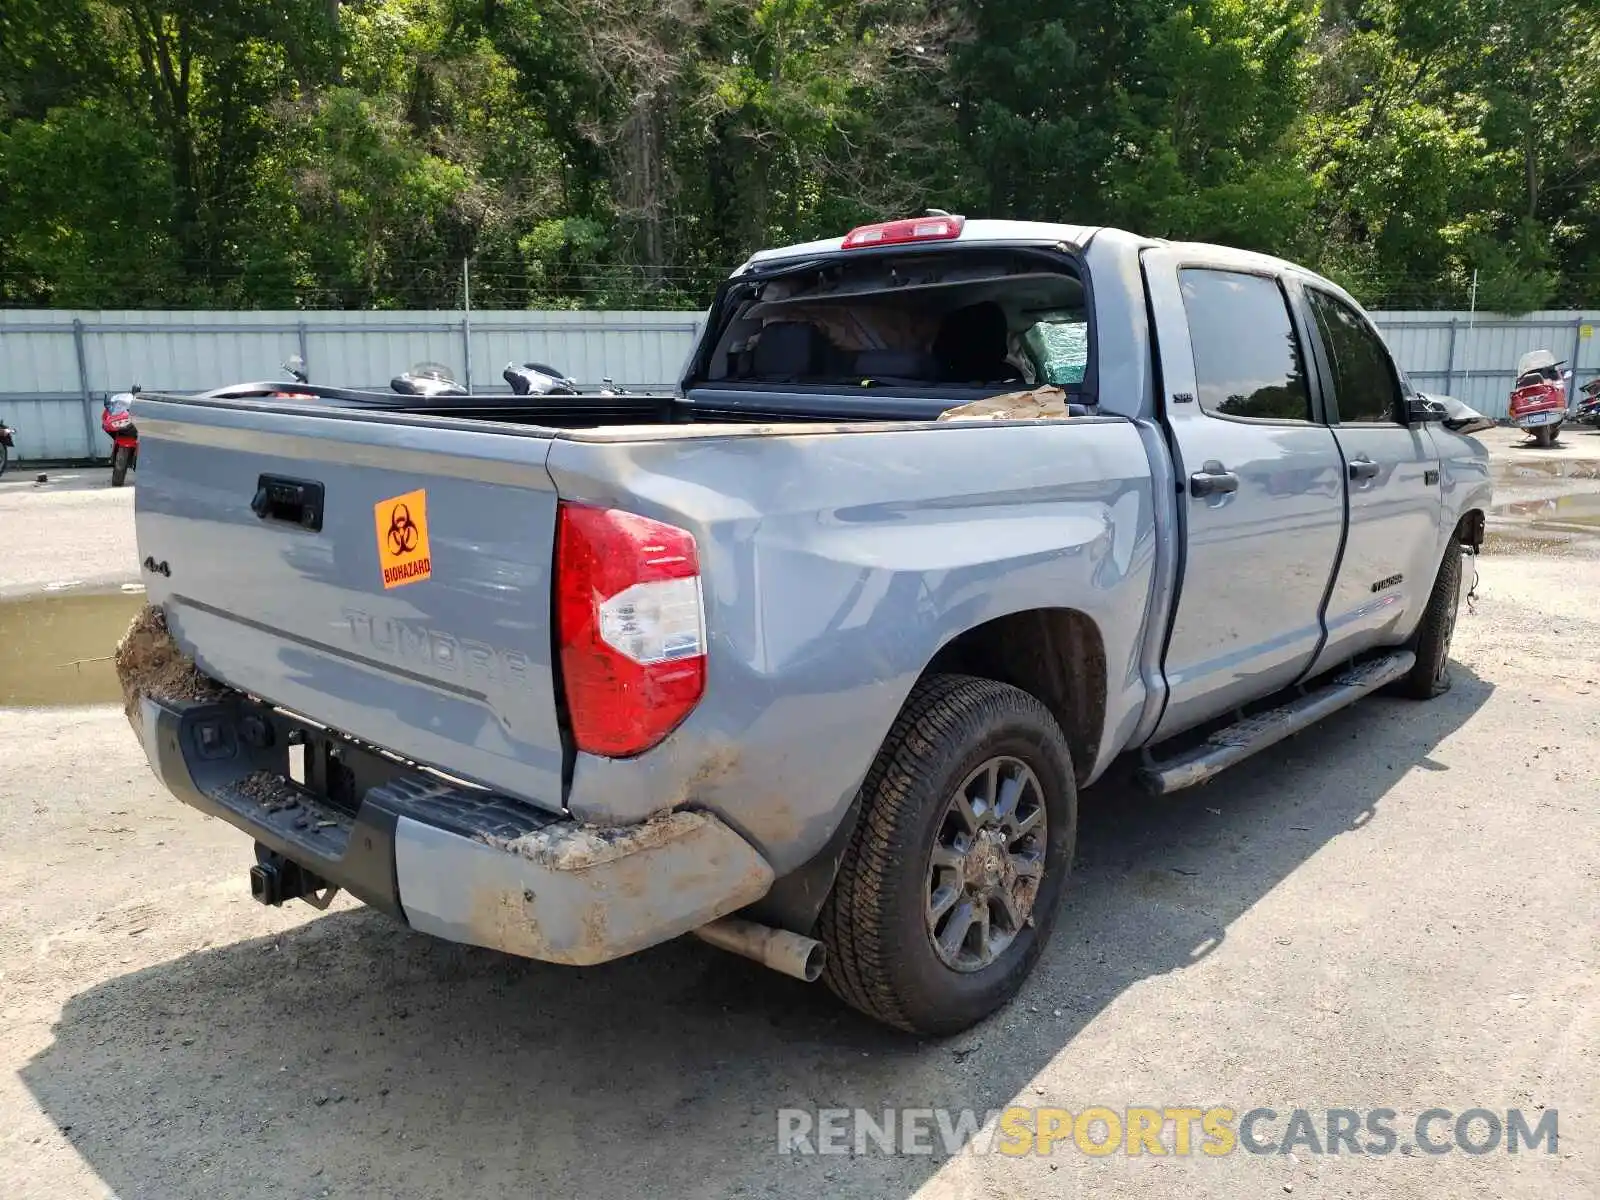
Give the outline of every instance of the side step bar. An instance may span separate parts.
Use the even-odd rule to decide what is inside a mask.
[[[1165,762],[1152,761],[1138,772],[1141,784],[1153,794],[1164,795],[1203,783],[1226,769],[1409,673],[1415,662],[1415,654],[1407,649],[1355,664],[1325,685],[1279,707],[1239,721],[1213,734],[1197,747]]]

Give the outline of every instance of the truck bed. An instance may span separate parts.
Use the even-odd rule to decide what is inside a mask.
[[[931,389],[876,387],[753,388],[724,385],[695,388],[686,397],[674,394],[580,395],[530,398],[499,394],[425,398],[317,385],[255,383],[214,390],[192,400],[275,402],[273,396],[288,389],[318,397],[319,407],[527,425],[563,430],[649,425],[698,424],[831,423],[933,421],[952,407],[989,396],[994,389],[951,388]]]

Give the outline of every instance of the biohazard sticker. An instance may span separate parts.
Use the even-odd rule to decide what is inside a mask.
[[[421,489],[379,502],[375,506],[375,521],[379,561],[384,587],[388,589],[427,580],[431,575],[431,562],[426,509],[426,490]]]

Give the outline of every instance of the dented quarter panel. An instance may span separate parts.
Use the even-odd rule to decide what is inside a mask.
[[[1130,421],[1108,418],[1011,425],[962,425],[842,432],[770,431],[766,436],[632,441],[559,439],[547,463],[563,499],[624,508],[690,529],[699,541],[709,641],[708,690],[698,709],[661,746],[633,760],[609,760],[578,753],[567,802],[574,817],[600,825],[625,824],[680,804],[709,809],[746,835],[781,876],[820,850],[838,824],[911,687],[942,645],[969,629],[1013,612],[1052,607],[1079,609],[1100,628],[1108,660],[1106,723],[1097,775],[1136,725],[1145,697],[1139,656],[1156,553],[1151,472],[1139,431]]]

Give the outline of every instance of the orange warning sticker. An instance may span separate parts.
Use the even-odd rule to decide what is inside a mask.
[[[426,490],[418,490],[379,502],[374,506],[378,556],[384,587],[388,589],[426,580],[431,577],[431,562],[426,509]]]

